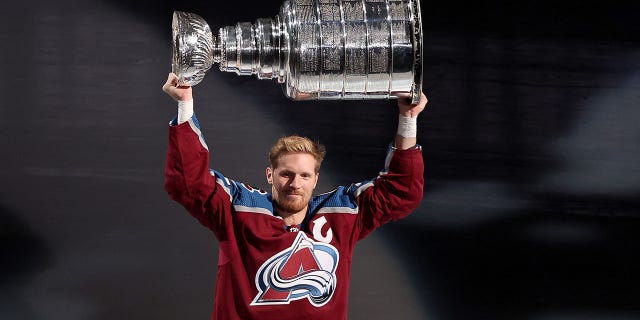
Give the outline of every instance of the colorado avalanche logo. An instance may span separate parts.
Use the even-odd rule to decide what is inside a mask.
[[[288,304],[292,301],[307,298],[311,304],[317,307],[324,306],[331,298],[336,288],[336,276],[335,272],[339,261],[339,253],[331,244],[316,242],[306,236],[304,232],[299,232],[297,237],[292,246],[275,255],[264,263],[259,269],[255,280],[258,293],[251,305]]]

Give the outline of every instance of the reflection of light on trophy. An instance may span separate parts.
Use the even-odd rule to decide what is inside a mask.
[[[177,74],[180,82],[194,85],[200,82],[213,63],[218,63],[221,71],[234,72],[240,75],[256,74],[259,79],[274,79],[283,84],[286,96],[295,100],[324,99],[386,99],[409,94],[414,104],[419,101],[422,88],[422,33],[419,0],[285,0],[279,14],[272,19],[266,18],[257,19],[254,23],[246,22],[220,28],[217,37],[213,35],[207,23],[199,16],[192,13],[174,12],[172,24],[173,50],[173,72]]]

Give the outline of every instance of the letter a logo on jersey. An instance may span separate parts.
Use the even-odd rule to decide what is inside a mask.
[[[278,253],[264,263],[257,272],[255,281],[258,293],[251,305],[288,304],[292,301],[307,298],[311,304],[317,307],[324,306],[331,298],[336,288],[336,276],[335,272],[339,261],[339,253],[332,245],[314,241],[306,236],[304,232],[299,232],[292,246]]]

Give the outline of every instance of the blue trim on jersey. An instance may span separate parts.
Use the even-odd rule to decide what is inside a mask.
[[[211,174],[216,177],[216,183],[226,191],[230,198],[230,201],[236,211],[259,213],[279,217],[275,212],[271,194],[261,190],[253,188],[245,184],[227,178],[222,174],[215,170],[211,170]],[[315,214],[322,213],[340,213],[357,214],[357,209],[356,198],[361,192],[363,188],[367,188],[373,185],[374,179],[363,183],[353,184],[347,187],[342,186],[330,192],[312,197],[309,204],[308,214],[302,225],[304,229],[305,222],[311,219]]]
[[[195,114],[196,113],[194,113],[191,118],[191,119],[195,125],[200,131],[201,129],[201,128],[198,120]],[[201,135],[203,138],[205,137],[201,134]]]
[[[353,214],[358,214],[357,197],[367,189],[373,186],[378,178],[388,172],[389,164],[393,155],[397,149],[390,145],[388,149],[384,168],[377,177],[347,186],[341,186],[329,192],[315,196],[310,199],[308,212],[302,224],[303,230],[309,221],[317,214],[328,214],[332,213]],[[216,182],[230,195],[230,200],[236,211],[259,213],[270,215],[270,216],[279,217],[275,212],[271,194],[265,191],[253,188],[245,184],[227,178],[218,171],[211,170],[212,175],[216,176]],[[194,115],[194,122],[197,126],[197,122]]]
[[[227,178],[222,174],[215,170],[211,170],[212,174],[216,177],[216,183],[220,185],[229,194],[231,203],[237,211],[259,213],[275,216],[271,195],[264,191]]]
[[[309,211],[314,214],[319,211],[334,212],[345,212],[349,213],[357,211],[357,205],[355,200],[357,195],[356,191],[361,184],[353,184],[347,187],[341,186],[330,192],[313,197],[310,201],[309,207]]]
[[[195,112],[190,119],[187,121],[192,120],[195,125],[197,129],[201,130],[201,128],[198,120],[195,114]],[[179,125],[178,124],[178,117],[176,116],[170,121],[170,125],[173,126]]]

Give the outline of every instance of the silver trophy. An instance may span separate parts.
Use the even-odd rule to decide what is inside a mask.
[[[180,83],[195,85],[200,82],[213,63],[218,63],[221,71],[234,72],[240,75],[256,74],[259,79],[275,79],[282,84],[286,96],[294,100],[323,99],[385,99],[409,96],[414,104],[419,101],[422,90],[422,30],[419,0],[285,0],[281,7],[279,14],[273,18],[259,18],[254,23],[244,22],[220,28],[217,37],[213,35],[206,21],[196,14],[176,11],[173,15],[172,28],[173,52],[172,71],[177,74]]]

